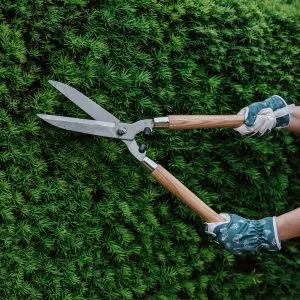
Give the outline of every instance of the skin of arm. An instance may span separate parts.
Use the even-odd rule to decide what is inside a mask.
[[[300,133],[300,106],[296,106],[296,107],[295,111],[291,114],[290,118],[290,122],[288,126],[285,128],[288,130],[296,133]]]
[[[300,206],[299,208],[279,216],[280,217],[276,217],[276,221],[278,236],[279,240],[285,240],[300,236]]]
[[[290,212],[284,214],[276,218],[277,229],[278,231],[278,236],[280,240],[285,240],[300,236],[300,208],[298,208]],[[296,133],[300,133],[300,106],[296,106],[296,107],[295,111],[291,114],[291,119],[289,125],[285,128],[288,130]]]

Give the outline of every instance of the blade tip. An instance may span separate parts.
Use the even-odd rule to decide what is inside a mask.
[[[40,119],[45,120],[47,119],[47,115],[43,114],[37,114],[37,115]]]
[[[51,85],[55,87],[59,82],[51,80],[48,80],[48,83],[52,84]]]

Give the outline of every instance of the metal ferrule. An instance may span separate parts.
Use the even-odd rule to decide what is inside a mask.
[[[158,117],[153,119],[154,123],[154,127],[157,128],[168,128],[169,126],[169,118],[167,117]]]
[[[152,172],[156,169],[158,165],[153,161],[150,158],[146,157],[145,157],[142,162],[145,167],[151,172]]]

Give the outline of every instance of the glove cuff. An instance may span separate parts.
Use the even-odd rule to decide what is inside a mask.
[[[257,226],[256,230],[258,230],[257,234],[258,233],[260,245],[259,247],[265,249],[269,251],[277,251],[281,249],[281,243],[278,237],[277,227],[276,222],[276,217],[268,217],[261,220],[257,221]]]
[[[278,248],[277,250],[280,250],[281,248],[281,241],[279,239],[277,227],[276,217],[274,215],[273,220],[273,224],[275,239],[276,244]]]
[[[276,124],[275,128],[279,128],[277,129],[283,128],[288,126],[290,121],[290,113],[292,113],[294,109],[294,105],[288,105],[284,99],[278,95],[274,95],[264,101],[274,112],[276,117]]]

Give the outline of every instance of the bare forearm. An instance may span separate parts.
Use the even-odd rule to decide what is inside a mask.
[[[290,121],[289,125],[286,128],[286,129],[296,133],[300,133],[300,106],[296,106],[296,107],[295,111],[291,114]]]
[[[285,240],[300,236],[300,206],[299,208],[284,214],[278,217],[276,217],[276,221],[279,240]]]

